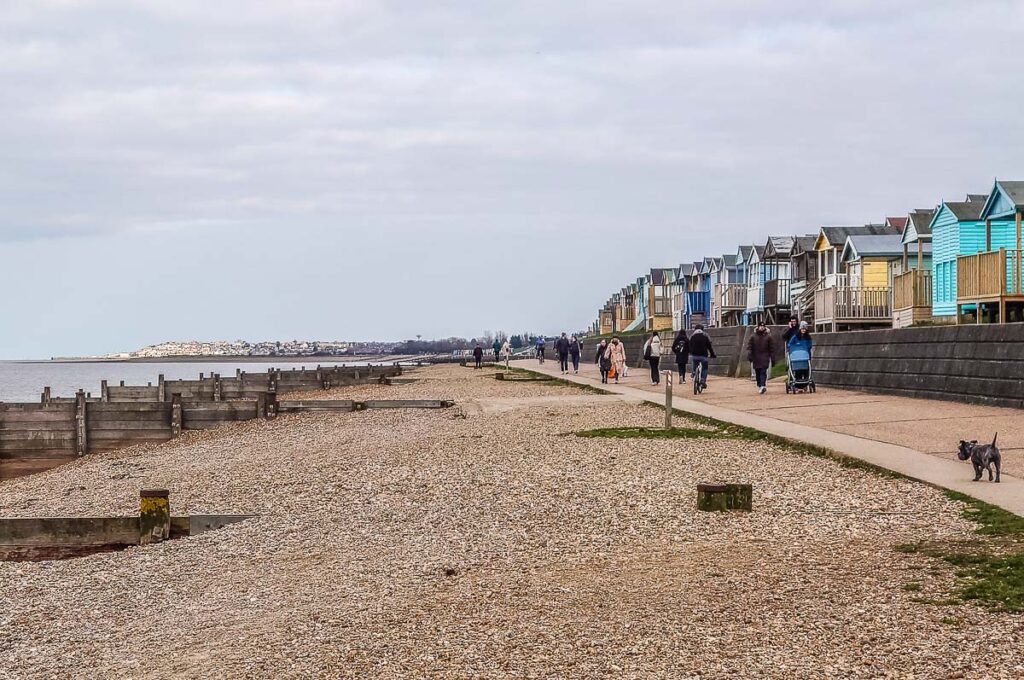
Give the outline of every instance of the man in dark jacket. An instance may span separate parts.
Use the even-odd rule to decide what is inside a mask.
[[[474,347],[473,354],[475,361],[475,368],[479,369],[482,368],[482,362],[483,350],[479,343]]]
[[[562,374],[568,373],[568,362],[570,343],[564,331],[554,345],[560,362],[560,367]]]
[[[764,394],[766,390],[767,372],[773,360],[774,341],[764,322],[758,324],[748,343],[748,358],[754,369],[759,394]]]
[[[711,339],[705,332],[702,324],[697,324],[689,339],[689,350],[692,362],[693,369],[696,370],[698,363],[702,368],[702,387],[706,389],[706,384],[708,372],[708,364],[710,358],[716,358]]]
[[[795,317],[791,317],[789,321],[788,326],[782,337],[783,342],[784,346],[788,342],[791,337],[795,335],[798,331],[798,322]]]
[[[495,363],[499,363],[499,355],[502,344],[500,340],[496,338],[493,343],[492,347],[494,355],[494,359]]]

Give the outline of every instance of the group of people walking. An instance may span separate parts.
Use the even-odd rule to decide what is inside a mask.
[[[705,388],[710,360],[717,357],[711,337],[705,332],[703,325],[697,324],[688,336],[685,330],[679,330],[673,339],[671,351],[675,358],[679,384],[685,384],[687,372],[701,376],[701,387]],[[769,371],[776,361],[776,342],[765,323],[759,322],[747,344],[747,359],[751,365],[757,389],[760,394],[766,393]],[[595,362],[599,366],[602,383],[608,383],[611,378],[616,383],[629,372],[624,344],[618,336],[614,336],[609,340],[601,340],[596,349]],[[661,381],[660,362],[663,348],[660,333],[654,330],[648,337],[643,347],[644,359],[649,363],[651,384],[658,385]],[[798,324],[797,319],[791,319],[781,339],[788,352],[798,346],[810,352],[813,341],[806,321]],[[797,380],[807,376],[796,375]]]

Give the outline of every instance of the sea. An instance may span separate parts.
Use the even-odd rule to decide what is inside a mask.
[[[157,384],[159,375],[163,374],[166,380],[198,378],[200,373],[207,375],[217,373],[224,377],[234,377],[237,368],[246,372],[259,373],[274,368],[285,370],[293,368],[323,366],[351,366],[381,363],[390,363],[390,359],[376,359],[369,361],[333,360],[328,357],[300,358],[274,361],[232,361],[228,359],[141,362],[127,361],[0,361],[0,403],[39,402],[44,386],[50,386],[52,397],[71,397],[80,389],[99,396],[102,379],[115,386],[123,380],[126,385]]]

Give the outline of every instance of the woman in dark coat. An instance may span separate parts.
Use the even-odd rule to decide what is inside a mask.
[[[684,329],[680,329],[674,339],[671,349],[675,356],[679,375],[679,384],[685,384],[685,376],[687,371],[689,358],[689,341]]]
[[[766,390],[767,372],[773,361],[774,342],[771,334],[764,323],[759,323],[748,344],[748,360],[752,363],[754,370],[759,393],[764,394]]]
[[[612,364],[610,357],[606,356],[606,352],[608,344],[603,338],[596,349],[595,363],[599,365],[601,376],[601,383],[608,383],[608,377]]]

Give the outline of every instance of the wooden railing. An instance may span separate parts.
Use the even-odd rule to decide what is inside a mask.
[[[930,307],[932,303],[932,280],[931,271],[915,269],[896,276],[893,282],[893,308],[898,311],[918,307]]]
[[[771,307],[789,307],[791,298],[790,293],[790,285],[791,283],[789,279],[773,279],[765,282],[764,291],[764,305],[766,308]]]
[[[747,289],[744,284],[735,283],[731,284],[720,284],[720,293],[719,297],[721,309],[744,309],[746,305],[747,293]]]
[[[891,321],[890,287],[831,287],[815,291],[815,321],[857,322],[862,321]]]
[[[1022,250],[1013,250],[1002,249],[957,257],[957,301],[966,301],[1024,294],[1024,271],[1022,271]]]

